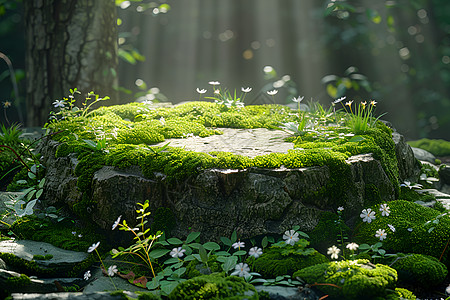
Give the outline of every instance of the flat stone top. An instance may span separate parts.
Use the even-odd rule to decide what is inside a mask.
[[[158,144],[159,147],[170,142],[169,146],[176,147],[183,147],[187,150],[207,153],[213,151],[219,151],[228,152],[253,158],[254,157],[271,153],[287,153],[289,149],[293,149],[293,143],[283,141],[292,134],[279,130],[271,130],[263,128],[249,129],[217,128],[224,133],[221,135],[214,135],[207,137],[200,137],[196,136],[179,139],[167,139],[163,142]]]
[[[82,261],[87,258],[88,254],[83,252],[78,252],[62,249],[54,246],[48,243],[43,242],[39,242],[28,240],[5,240],[0,242],[0,253],[9,253],[13,254],[18,257],[31,261],[34,255],[44,255],[50,254],[54,256],[49,260],[41,260],[36,262],[45,265],[49,264],[68,263],[78,263]]]

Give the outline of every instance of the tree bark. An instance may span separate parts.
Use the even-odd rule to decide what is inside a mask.
[[[70,88],[76,88],[84,94],[93,91],[101,96],[110,96],[109,104],[118,104],[117,49],[117,12],[114,0],[24,0],[27,45],[26,54],[27,88],[27,126],[42,126],[47,120],[54,100],[67,96]]]

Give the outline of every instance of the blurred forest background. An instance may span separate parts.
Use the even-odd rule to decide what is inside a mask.
[[[345,95],[350,100],[377,100],[377,114],[388,113],[382,118],[392,122],[395,127],[410,140],[424,137],[450,140],[450,0],[396,0],[386,1],[354,0],[204,0],[130,1],[116,0],[114,8],[117,12],[117,54],[119,58],[117,73],[118,84],[114,88],[119,91],[112,103],[128,103],[137,99],[177,102],[200,99],[196,88],[208,89],[207,95],[212,95],[212,86],[207,83],[213,80],[219,81],[223,88],[240,91],[241,87],[253,87],[252,91],[246,98],[246,105],[272,102],[265,92],[276,88],[280,90],[275,99],[279,104],[288,104],[294,96],[303,96],[328,107],[334,99]],[[28,121],[26,116],[32,107],[27,90],[26,45],[26,18],[33,14],[32,10],[25,11],[26,1],[0,0],[0,50],[12,63],[17,90],[12,83],[12,70],[4,60],[0,60],[0,101],[3,105],[0,122],[6,124],[6,112],[10,122],[20,122],[28,126],[43,126]],[[38,2],[60,2],[65,0],[43,0]],[[53,99],[49,100],[47,109],[51,109]],[[107,95],[101,90],[94,90],[102,96]],[[57,97],[67,96],[68,90]],[[6,107],[4,103],[11,103],[12,107]],[[113,0],[97,0],[105,3]]]

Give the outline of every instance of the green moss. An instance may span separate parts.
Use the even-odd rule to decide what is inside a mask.
[[[389,294],[387,298],[385,299],[390,300],[415,300],[417,299],[415,295],[410,291],[406,289],[402,288],[396,288],[393,294]]]
[[[183,299],[187,300],[206,299],[232,299],[236,300],[240,299],[255,300],[259,298],[255,288],[250,284],[245,282],[243,278],[232,276],[228,277],[224,277],[220,275],[206,275],[202,276],[199,276],[180,283],[169,295],[169,299]]]
[[[30,240],[47,242],[57,247],[68,250],[84,252],[94,243],[98,241],[104,241],[104,237],[102,235],[94,233],[91,229],[87,228],[83,229],[77,229],[77,235],[72,234],[74,228],[72,223],[66,222],[53,223],[46,220],[37,218],[33,216],[28,216],[13,223],[10,229],[14,234],[23,239],[28,239]],[[81,239],[77,236],[81,234]]]
[[[324,255],[311,248],[307,248],[308,242],[304,240],[305,243],[298,242],[294,245],[287,245],[284,247],[280,247],[272,246],[267,249],[265,249],[262,255],[256,259],[249,261],[249,264],[253,266],[254,270],[262,275],[263,278],[274,278],[283,275],[291,275],[298,270],[314,265],[330,261]]]
[[[43,277],[50,277],[55,274],[55,270],[40,267],[35,261],[29,261],[18,257],[13,254],[9,253],[0,253],[0,257],[7,265],[11,267],[17,272]]]
[[[49,260],[53,258],[53,255],[49,254],[45,255],[46,256],[42,255],[33,255],[33,259],[36,260]]]
[[[74,204],[73,208],[77,215],[85,217],[90,207],[95,206],[90,195],[92,179],[95,172],[106,164],[123,169],[135,165],[139,166],[147,178],[155,178],[155,173],[163,173],[169,184],[175,184],[197,175],[204,169],[213,168],[231,169],[260,168],[277,168],[283,166],[287,168],[297,168],[319,166],[327,166],[330,171],[330,180],[325,188],[317,193],[329,198],[331,207],[344,205],[345,193],[353,185],[350,181],[352,177],[350,166],[345,162],[350,156],[365,153],[373,153],[374,157],[380,160],[394,187],[398,188],[398,169],[394,144],[391,137],[392,130],[381,123],[365,132],[360,142],[352,142],[350,137],[345,135],[349,129],[329,127],[326,128],[333,138],[328,140],[325,135],[309,132],[292,140],[297,148],[286,153],[273,153],[252,158],[225,152],[198,153],[168,146],[164,151],[158,152],[162,148],[148,146],[171,138],[181,138],[190,133],[201,137],[222,133],[213,127],[256,128],[268,128],[272,129],[281,123],[295,121],[296,115],[288,107],[273,105],[247,106],[241,109],[230,109],[224,110],[216,104],[207,102],[192,102],[182,105],[163,108],[153,108],[143,104],[133,104],[100,108],[88,116],[52,123],[48,127],[54,131],[64,130],[53,138],[62,142],[57,151],[57,157],[77,152],[79,161],[75,171],[78,178],[78,187],[83,194],[82,200]],[[107,145],[103,152],[99,151],[92,152],[82,139],[98,140],[107,138]],[[377,186],[366,187],[367,202],[373,204],[381,202]]]
[[[450,156],[450,142],[444,140],[438,139],[432,140],[434,139],[428,139],[424,138],[419,140],[413,141],[409,141],[408,143],[410,146],[423,149],[431,153],[436,156]]]
[[[9,287],[7,288],[15,289],[27,286],[28,285],[31,283],[31,279],[26,275],[24,274],[20,274],[20,276],[16,277],[10,277],[6,279],[6,285]]]
[[[387,295],[390,290],[394,289],[397,279],[397,274],[395,270],[387,266],[379,264],[373,266],[369,261],[360,259],[355,261],[336,261],[314,265],[295,272],[293,276],[301,278],[310,284],[318,283],[317,288],[329,295],[341,299],[372,299],[382,296]]]
[[[397,271],[399,281],[416,286],[427,288],[438,285],[443,282],[447,275],[447,267],[435,258],[430,256],[418,254],[405,254],[407,255],[402,255],[392,263],[389,265]]]
[[[387,237],[383,242],[383,248],[389,252],[393,253],[398,252],[413,252],[419,254],[424,254],[432,256],[439,259],[442,255],[441,261],[448,266],[450,250],[446,245],[450,232],[450,219],[446,216],[431,208],[425,207],[418,204],[403,200],[396,200],[387,203],[390,208],[391,213],[387,216],[382,217],[379,211],[379,205],[371,207],[376,213],[376,219],[369,223],[360,222],[356,227],[355,238],[355,242],[360,243],[374,244],[380,240],[375,237],[375,232],[379,229],[383,229],[387,232]],[[395,232],[391,231],[387,224],[394,226]]]

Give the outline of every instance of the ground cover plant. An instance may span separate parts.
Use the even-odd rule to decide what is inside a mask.
[[[236,232],[227,237],[217,237],[216,241],[202,241],[200,232],[193,231],[183,238],[152,228],[148,201],[136,204],[136,220],[127,220],[120,215],[110,226],[111,231],[119,230],[132,236],[132,243],[109,250],[106,240],[95,239],[95,229],[71,230],[70,221],[59,219],[56,208],[42,212],[56,216],[50,222],[23,214],[30,202],[39,199],[42,177],[33,189],[28,190],[25,194],[33,193],[9,211],[19,219],[8,229],[18,236],[32,238],[29,234],[37,227],[50,229],[47,236],[44,231],[35,235],[47,240],[56,232],[60,246],[90,252],[87,262],[71,272],[89,282],[93,266],[102,268],[105,276],[119,276],[133,284],[148,289],[152,294],[141,295],[141,299],[223,299],[263,299],[266,295],[255,290],[254,285],[281,285],[315,290],[321,298],[358,299],[363,296],[375,299],[416,299],[410,288],[426,276],[427,283],[421,287],[439,286],[445,281],[450,263],[448,241],[450,226],[447,211],[442,206],[424,207],[412,202],[419,197],[413,190],[422,188],[421,184],[408,182],[400,183],[391,129],[374,117],[375,101],[361,102],[355,107],[353,101],[344,102],[345,98],[336,99],[328,109],[316,104],[309,112],[299,110],[303,97],[294,98],[297,109],[277,105],[245,106],[245,94],[252,90],[244,87],[240,96],[234,91],[215,89],[216,93],[210,98],[215,102],[197,101],[171,107],[158,107],[148,103],[133,103],[90,110],[92,104],[107,99],[89,92],[81,108],[75,106],[78,90],[72,90],[68,98],[53,102],[56,109],[46,127],[58,144],[56,157],[72,155],[79,159],[75,172],[78,177],[77,187],[84,193],[83,200],[73,204],[74,218],[86,217],[86,207],[92,204],[90,196],[92,178],[97,170],[106,165],[121,169],[138,165],[148,178],[153,178],[155,172],[163,173],[174,183],[208,168],[239,169],[254,168],[294,168],[327,165],[342,180],[331,183],[330,197],[338,200],[345,189],[346,159],[353,155],[371,153],[378,159],[394,187],[395,200],[388,202],[375,198],[361,211],[355,226],[349,227],[345,221],[351,217],[344,203],[336,201],[322,217],[315,230],[307,233],[294,226],[276,236],[267,236],[241,240]],[[295,147],[287,153],[273,153],[252,158],[225,152],[199,153],[169,146],[165,139],[201,137],[220,135],[224,127],[239,128],[263,128],[288,131],[291,135],[288,139]],[[39,214],[31,206],[28,215]],[[114,260],[104,260],[108,251]],[[267,93],[272,97],[277,96],[275,90]],[[198,90],[201,99],[205,91]]]

